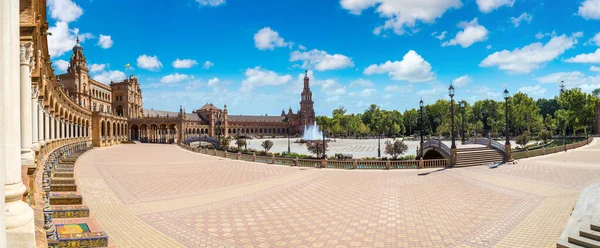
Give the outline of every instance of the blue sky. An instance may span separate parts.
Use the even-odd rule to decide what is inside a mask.
[[[128,1],[106,0],[48,0],[50,31],[49,46],[55,70],[63,74],[77,35],[81,39],[92,77],[101,82],[119,81],[129,74],[135,75],[143,86],[144,107],[176,111],[181,103],[188,112],[209,102],[221,107],[227,103],[230,114],[279,115],[282,109],[298,110],[304,70],[309,70],[317,115],[330,115],[333,109],[343,106],[351,112],[361,112],[374,102],[386,109],[403,110],[416,107],[421,97],[427,104],[447,96],[447,88],[452,81],[457,88],[456,98],[472,101],[489,98],[500,100],[505,86],[512,92],[522,91],[535,98],[556,96],[560,81],[564,80],[568,88],[579,87],[588,92],[600,87],[600,0],[557,1],[553,0],[374,0],[218,0]]]

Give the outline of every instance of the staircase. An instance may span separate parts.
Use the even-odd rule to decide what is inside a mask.
[[[482,147],[473,147],[457,149],[457,161],[454,167],[459,167],[478,166],[483,165],[486,163],[495,163],[502,162],[504,155],[500,152],[492,148],[488,147],[480,146]]]
[[[578,247],[592,247],[596,248],[600,247],[600,182],[584,189],[581,194],[579,199],[563,232],[557,244],[557,248]]]

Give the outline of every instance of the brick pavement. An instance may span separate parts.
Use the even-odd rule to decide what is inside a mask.
[[[600,144],[596,143],[588,147],[559,154],[523,160],[517,164],[502,166],[493,170],[483,167],[453,169],[435,172],[423,177],[418,174],[429,170],[372,171],[296,168],[223,159],[189,152],[172,145],[123,145],[90,151],[79,159],[77,173],[80,190],[86,195],[85,203],[90,206],[101,225],[117,246],[126,247],[480,247],[553,247],[566,223],[582,188],[600,179],[600,165],[595,166],[589,162],[600,158]]]

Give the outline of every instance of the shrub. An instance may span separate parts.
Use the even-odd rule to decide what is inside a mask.
[[[265,150],[265,153],[269,153],[267,152],[272,148],[273,144],[274,143],[270,140],[264,140],[261,145]]]
[[[319,158],[323,156],[327,150],[328,149],[328,145],[327,142],[323,143],[323,141],[319,141],[321,140],[317,141],[308,141],[305,143],[309,152],[316,155],[317,158]]]
[[[516,139],[516,143],[522,147],[526,147],[525,146],[530,140],[530,135],[529,131],[525,131],[523,134],[519,135]]]
[[[401,140],[398,139],[393,142],[391,141],[386,141],[385,144],[385,153],[392,156],[393,159],[397,159],[397,157],[404,154],[408,149],[407,145]]]

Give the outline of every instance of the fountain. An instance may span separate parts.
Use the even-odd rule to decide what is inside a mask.
[[[321,140],[323,139],[323,135],[322,130],[321,132],[315,120],[315,123],[312,125],[308,126],[308,125],[304,127],[304,129],[303,136],[301,140],[304,141],[317,140]]]

